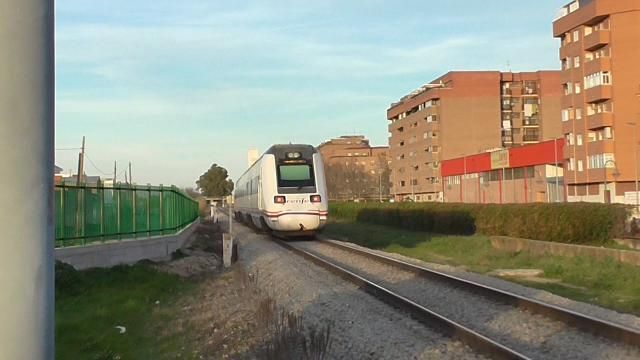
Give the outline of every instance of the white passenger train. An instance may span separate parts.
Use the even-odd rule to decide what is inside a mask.
[[[235,200],[235,218],[263,230],[289,236],[306,236],[315,234],[325,225],[328,214],[328,202],[323,162],[320,153],[312,145],[275,145],[268,149],[237,181],[234,194]]]

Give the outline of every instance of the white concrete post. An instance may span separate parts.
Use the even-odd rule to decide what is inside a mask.
[[[0,168],[3,174],[0,189],[0,241],[4,249],[0,253],[0,306],[2,317],[0,324],[0,359],[30,359],[41,360],[54,358],[54,269],[53,265],[54,231],[53,194],[54,160],[54,0],[1,0],[0,5]]]

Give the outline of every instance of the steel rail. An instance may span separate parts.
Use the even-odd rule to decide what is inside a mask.
[[[374,260],[412,272],[418,276],[434,279],[490,298],[552,319],[557,320],[586,332],[615,341],[636,347],[640,346],[640,332],[632,328],[594,317],[516,294],[438,271],[413,264],[384,255],[346,245],[334,240],[322,239],[322,243],[347,251],[359,254]]]
[[[340,266],[280,239],[272,238],[276,243],[298,255],[330,271],[340,277],[351,282],[365,291],[401,309],[406,311],[426,325],[434,328],[455,339],[459,340],[481,353],[496,359],[531,359],[516,351],[437,313],[356,274]]]

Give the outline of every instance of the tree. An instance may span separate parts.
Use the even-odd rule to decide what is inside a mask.
[[[208,197],[220,197],[229,195],[233,192],[234,185],[231,179],[228,179],[228,173],[226,169],[214,163],[204,174],[199,177],[199,180],[196,181],[197,187],[201,194]]]
[[[357,165],[350,163],[341,163],[335,162],[331,164],[325,164],[325,174],[327,185],[329,198],[332,200],[349,200],[364,199],[375,200],[379,199],[380,195],[385,199],[389,197],[390,182],[389,183],[390,171],[386,158],[378,157],[376,166],[367,168],[361,165]]]

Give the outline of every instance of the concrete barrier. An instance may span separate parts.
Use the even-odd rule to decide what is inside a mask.
[[[613,249],[591,246],[557,243],[534,240],[497,236],[490,237],[492,247],[503,251],[514,252],[527,251],[537,255],[542,255],[549,254],[559,256],[571,257],[580,256],[590,257],[598,259],[603,259],[610,258],[623,263],[640,266],[640,251]]]
[[[132,264],[143,259],[158,260],[168,259],[172,253],[181,247],[194,231],[200,223],[199,219],[177,233],[172,235],[157,236],[141,239],[133,239],[117,241],[113,241],[83,246],[78,246],[55,249],[55,259],[69,264],[80,270],[89,268],[100,267],[110,267],[121,264]]]

